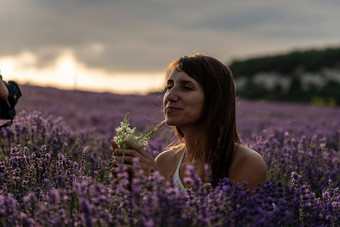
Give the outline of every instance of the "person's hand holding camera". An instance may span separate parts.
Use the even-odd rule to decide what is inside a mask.
[[[2,79],[2,76],[0,71],[0,99],[6,100],[7,98],[8,100],[9,93],[7,88]]]

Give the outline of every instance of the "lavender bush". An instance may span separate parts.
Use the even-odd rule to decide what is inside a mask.
[[[135,166],[139,177],[130,182],[127,173],[122,167],[113,177],[110,164],[112,156],[110,145],[116,127],[129,111],[131,125],[144,133],[151,131],[163,118],[161,110],[162,94],[152,94],[144,96],[122,95],[94,93],[22,86],[23,96],[16,109],[19,113],[11,127],[0,129],[0,226],[181,226],[338,226],[340,214],[340,164],[339,160],[340,134],[340,108],[307,106],[238,100],[237,117],[239,133],[243,142],[262,154],[268,166],[269,180],[252,192],[239,185],[235,185],[225,177],[215,189],[209,184],[203,185],[192,167],[188,167],[186,182],[194,185],[186,194],[182,194],[169,182],[164,183],[163,177],[157,172],[148,177],[144,176],[137,162]],[[149,141],[148,151],[153,157],[163,150],[174,137],[167,127],[162,127]]]

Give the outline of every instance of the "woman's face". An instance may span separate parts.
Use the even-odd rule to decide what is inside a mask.
[[[165,118],[166,124],[173,126],[177,126],[183,130],[186,126],[192,126],[197,123],[201,116],[204,104],[204,93],[203,89],[199,83],[191,77],[184,72],[179,70],[176,67],[171,73],[168,79],[167,84],[167,90],[164,96],[163,101],[163,107]]]

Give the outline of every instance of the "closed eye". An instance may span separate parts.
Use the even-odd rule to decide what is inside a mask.
[[[170,90],[173,86],[171,85],[167,85],[166,88],[166,90]]]

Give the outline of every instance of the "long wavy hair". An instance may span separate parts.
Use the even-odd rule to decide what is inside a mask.
[[[205,100],[203,111],[200,124],[203,129],[203,137],[195,138],[194,152],[188,154],[188,162],[197,164],[198,175],[204,181],[208,178],[205,171],[206,163],[210,168],[210,179],[208,179],[214,186],[218,184],[219,180],[229,176],[229,169],[233,159],[235,143],[240,143],[236,127],[236,96],[234,79],[230,70],[218,60],[209,56],[196,53],[189,56],[183,56],[173,61],[169,66],[166,72],[166,79],[170,76],[171,72],[176,68],[186,73],[200,84],[204,90]],[[174,131],[180,141],[184,142],[184,135],[179,127],[173,126]]]

